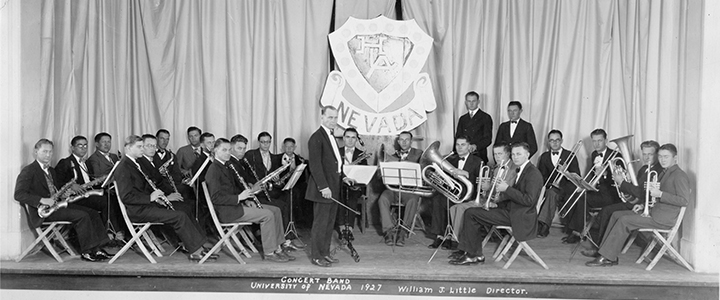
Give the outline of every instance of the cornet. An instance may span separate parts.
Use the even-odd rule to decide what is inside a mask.
[[[641,215],[643,217],[650,217],[649,212],[649,207],[652,207],[656,201],[656,198],[650,196],[650,190],[651,186],[657,185],[658,181],[658,172],[652,170],[647,173],[646,189],[644,209]]]
[[[504,181],[506,177],[509,172],[509,163],[512,160],[508,159],[500,166],[493,182],[493,184],[488,193],[486,202],[483,204],[482,208],[486,210],[490,209],[489,205],[493,198],[497,198],[497,193],[496,189],[497,185],[500,181]]]
[[[477,181],[477,190],[476,199],[474,200],[475,204],[475,206],[480,206],[481,199],[484,195],[484,192],[481,187],[484,181],[485,180],[489,180],[491,176],[490,170],[490,166],[484,165],[484,162],[481,162],[481,166],[479,170],[479,173]]]

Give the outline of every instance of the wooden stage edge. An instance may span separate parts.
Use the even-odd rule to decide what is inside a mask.
[[[525,255],[520,255],[508,270],[501,269],[504,262],[488,262],[481,266],[452,266],[447,263],[448,251],[441,250],[431,262],[427,263],[433,251],[425,246],[432,241],[418,234],[408,241],[405,247],[392,249],[380,242],[381,237],[374,233],[356,234],[355,247],[361,255],[361,262],[355,263],[346,252],[340,251],[335,256],[342,261],[330,268],[322,268],[311,265],[306,252],[295,252],[296,261],[287,263],[264,262],[256,253],[242,265],[223,252],[218,260],[200,265],[190,263],[184,255],[180,253],[158,259],[158,264],[150,264],[139,254],[132,252],[126,254],[114,264],[84,262],[73,258],[63,263],[57,263],[48,255],[39,253],[20,262],[0,261],[0,289],[55,290],[136,291],[335,294],[453,296],[486,297],[601,299],[718,299],[718,274],[692,273],[668,259],[662,259],[653,271],[644,271],[645,264],[635,264],[634,260],[639,256],[640,247],[634,245],[628,253],[620,256],[620,266],[600,268],[588,268],[584,264],[588,259],[578,254],[572,261],[567,262],[572,246],[559,243],[561,234],[557,231],[547,238],[530,241],[530,245],[548,264],[550,270],[545,270]],[[489,243],[485,250],[486,254],[491,254],[497,244]]]

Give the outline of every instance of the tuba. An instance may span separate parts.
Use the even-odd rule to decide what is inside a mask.
[[[460,170],[452,165],[439,155],[438,150],[440,142],[436,141],[427,147],[420,160],[429,164],[422,169],[422,177],[429,185],[455,203],[461,203],[470,199],[474,189],[474,184],[468,178],[459,175]]]
[[[609,141],[616,143],[617,147],[616,150],[620,152],[622,156],[614,158],[610,164],[611,171],[614,175],[619,173],[623,175],[624,180],[629,182],[638,187],[638,182],[635,175],[636,174],[632,164],[635,161],[630,161],[631,155],[628,146],[628,140],[634,135],[628,135]],[[619,188],[619,185],[615,185],[618,194],[621,200],[626,203],[634,203],[639,199],[634,199],[635,197],[629,194],[622,193]],[[620,162],[622,166],[616,164]]]

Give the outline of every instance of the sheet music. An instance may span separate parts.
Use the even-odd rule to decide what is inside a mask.
[[[344,172],[348,178],[354,179],[358,184],[368,184],[373,177],[377,170],[377,166],[353,165],[346,165],[342,168],[344,168]]]
[[[389,185],[409,187],[424,187],[421,175],[421,165],[418,163],[403,161],[401,162],[381,162],[380,165],[381,172],[384,184]]]

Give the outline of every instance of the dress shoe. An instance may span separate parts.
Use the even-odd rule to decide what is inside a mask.
[[[288,261],[295,261],[296,259],[297,258],[291,255],[287,252],[285,251],[281,251],[283,252],[279,252],[278,254],[285,257]]]
[[[352,227],[350,227],[350,229],[346,232],[348,233],[348,237],[347,237],[349,241],[353,241],[355,240],[354,237],[352,229]]]
[[[617,265],[619,261],[613,261],[606,258],[602,256],[598,256],[595,260],[587,262],[586,261],[586,266],[593,267],[601,267]]]
[[[564,239],[562,243],[565,244],[574,244],[580,242],[580,237],[576,235],[571,235],[573,236],[569,236],[565,239]]]
[[[395,245],[399,247],[404,247],[405,243],[405,235],[404,233],[400,233],[397,238]]]
[[[208,259],[210,259],[215,260],[219,258],[219,255],[215,253],[214,253],[210,255]],[[203,249],[203,251],[201,253],[202,256],[205,256],[209,251],[209,249]]]
[[[306,247],[305,243],[304,245],[300,239],[294,239],[290,241],[292,242],[291,243],[295,248],[300,249],[304,249]]]
[[[313,258],[312,260],[311,258],[311,263],[317,266],[324,267],[329,267],[332,265],[323,258],[319,259],[317,258]]]
[[[394,235],[392,232],[386,232],[384,236],[384,241],[387,246],[393,246],[394,244],[394,239],[393,241]]]
[[[328,255],[329,256],[325,256],[324,259],[329,263],[339,263],[339,259],[333,257]]]
[[[453,240],[454,241],[445,242],[443,245],[443,249],[446,250],[457,250],[458,246],[458,242]]]
[[[436,249],[443,243],[443,239],[439,238],[436,238],[432,244],[428,245],[428,248],[435,249]]]
[[[110,259],[114,256],[112,255],[111,255],[104,250],[103,249],[99,249],[93,254],[97,257],[104,260]]]
[[[549,234],[550,227],[544,223],[542,222],[538,222],[538,228],[537,237],[540,238],[544,238],[548,236]]]
[[[465,251],[459,250],[453,252],[447,257],[451,260],[456,260],[460,258],[461,256],[465,255]]]
[[[484,264],[485,258],[484,256],[470,256],[469,254],[465,253],[465,254],[454,260],[449,261],[450,264],[455,265],[469,265],[480,264]]]
[[[281,254],[277,253],[273,253],[269,254],[265,254],[264,256],[264,260],[275,262],[288,262],[289,260],[289,259]]]
[[[200,261],[204,257],[204,253],[194,253],[188,255],[188,259],[192,261]],[[217,255],[214,255],[214,258],[212,255],[205,261],[210,260],[215,260],[217,259]]]
[[[600,255],[596,249],[590,249],[588,250],[583,250],[582,249],[581,254],[587,257],[596,258]]]
[[[300,249],[298,248],[294,245],[289,240],[284,243],[283,242],[282,246],[281,246],[284,251],[296,251]]]
[[[98,257],[93,253],[88,252],[80,254],[81,259],[85,261],[92,262],[101,262],[105,260],[103,259]]]

